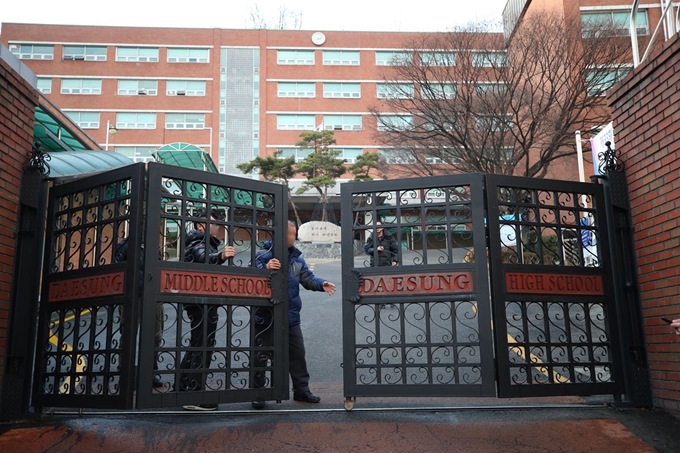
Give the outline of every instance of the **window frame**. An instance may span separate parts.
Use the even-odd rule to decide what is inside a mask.
[[[68,111],[64,112],[68,118],[76,124],[82,129],[99,129],[101,122],[101,116],[100,112],[80,111]],[[91,115],[96,115],[96,121],[82,121],[82,114]],[[71,115],[76,115],[77,113],[77,118]]]
[[[108,50],[107,46],[89,45],[63,45],[62,52],[62,60],[89,61],[99,61],[97,62],[107,61],[107,54]],[[98,53],[91,54],[87,51],[95,49],[99,50],[103,49],[104,54]],[[67,49],[82,49],[82,52],[75,52],[73,51],[67,52]]]
[[[322,50],[322,64],[329,66],[360,66],[360,50]],[[326,53],[340,53],[340,59],[327,58]],[[345,57],[345,54],[352,54],[351,56]]]
[[[37,79],[37,83],[36,87],[42,94],[47,95],[52,93],[52,89],[53,79],[51,78],[44,78],[38,77]],[[45,81],[49,82],[49,88],[45,89],[44,86],[42,89],[40,86],[41,81],[45,82]]]
[[[282,98],[316,98],[316,82],[286,82],[277,82],[277,97]],[[294,85],[294,91],[282,91],[281,84]],[[312,91],[299,90],[301,85],[305,85],[312,88]]]
[[[377,120],[377,130],[381,132],[390,131],[392,130],[403,131],[412,129],[414,126],[413,115],[384,114],[383,114],[379,114]],[[400,118],[399,122],[404,124],[403,128],[401,125],[393,124],[389,126],[385,125],[381,118]],[[402,121],[401,119],[406,119],[407,117],[410,121]]]
[[[323,82],[323,97],[330,99],[361,99],[361,82]],[[327,90],[327,85],[339,85],[340,91],[331,91]],[[346,91],[345,88],[351,87],[355,87],[354,86],[358,87],[358,91]],[[349,96],[344,95],[349,93]]]
[[[102,79],[82,78],[74,78],[69,77],[65,78],[61,78],[60,90],[60,94],[67,95],[101,95],[102,91]],[[83,88],[82,83],[86,81],[99,81],[99,88]],[[80,88],[64,88],[64,81],[80,81]],[[76,89],[81,91],[74,92],[71,90],[76,90]],[[64,90],[70,90],[67,92]]]
[[[421,66],[444,67],[451,67],[456,66],[457,62],[458,55],[454,52],[438,51],[421,51],[420,54],[420,60]],[[436,56],[444,56],[447,58],[440,59]],[[424,58],[427,54],[428,58]],[[428,61],[424,61],[427,59]]]
[[[17,44],[9,44],[10,51],[20,59],[33,60],[54,60],[54,45],[34,44],[23,44],[19,43]],[[35,50],[36,47],[51,48],[51,53],[36,53]],[[25,46],[31,48],[31,51],[26,53],[22,52],[22,48]],[[16,49],[19,52],[15,52]]]
[[[376,66],[405,66],[413,64],[413,54],[406,51],[376,51],[376,57],[375,62]],[[391,54],[391,58],[387,59],[380,58],[381,55],[385,55],[387,54]],[[403,60],[396,57],[399,56],[397,55],[406,57]]]
[[[166,96],[178,96],[201,97],[206,97],[207,87],[206,81],[192,80],[166,80]],[[171,89],[171,84],[177,84],[182,82],[184,85],[183,89]],[[197,89],[193,88],[189,88],[191,83],[202,83],[202,88]]]
[[[315,65],[315,60],[316,54],[315,50],[289,49],[278,49],[277,52],[277,65]],[[289,52],[294,54],[294,58],[281,58],[281,52]],[[298,57],[303,54],[311,54],[311,59],[307,58],[300,58]]]
[[[143,129],[148,130],[157,128],[157,113],[153,112],[120,112],[116,114],[116,121],[115,121],[117,129]],[[135,120],[126,122],[120,121],[119,116],[121,115],[135,115]],[[140,115],[153,115],[153,123],[146,121],[140,121],[139,119]],[[142,127],[138,126],[142,125]]]
[[[142,79],[118,79],[117,95],[122,96],[157,96],[158,92],[158,80]],[[121,82],[136,82],[137,87],[133,89],[134,88],[121,89]],[[155,88],[139,88],[140,82],[151,82],[155,84]]]
[[[277,122],[277,130],[316,130],[316,119],[314,114],[276,114]],[[292,122],[285,127],[281,127],[280,119],[285,117],[295,117],[296,120],[294,124]],[[312,119],[312,123],[301,123],[298,118],[303,118]]]
[[[631,11],[618,9],[605,9],[607,10],[584,11],[580,11],[580,15],[582,31],[582,37],[585,38],[597,36],[593,29],[587,27],[587,22],[584,22],[584,16],[602,16],[609,15],[611,20],[602,22],[610,25],[614,28],[616,36],[630,36],[630,19]],[[636,23],[638,35],[645,36],[650,34],[648,8],[638,10]],[[621,22],[620,27],[615,19],[615,14],[626,14],[626,20]],[[644,25],[641,25],[640,18],[644,16]],[[592,24],[598,24],[601,22],[593,21]]]
[[[412,83],[376,83],[376,95],[378,99],[413,99],[415,96],[415,85]],[[405,87],[410,87],[410,94],[405,92],[409,90],[404,90]],[[393,89],[387,89],[390,87],[396,87]]]
[[[508,56],[506,52],[492,51],[474,51],[471,56],[472,58],[472,67],[495,68],[504,68],[509,66]]]
[[[339,114],[328,114],[323,117],[324,125],[324,130],[343,131],[363,131],[363,115]],[[351,122],[345,122],[345,118],[359,118],[359,123],[358,125]],[[329,123],[328,119],[337,119],[339,118],[341,122],[333,123],[334,122]]]
[[[195,64],[206,64],[210,63],[210,48],[204,47],[188,47],[175,46],[167,48],[166,63]],[[186,51],[186,56],[171,56],[171,51]],[[191,51],[206,51],[206,56],[191,56]]]
[[[206,113],[196,113],[190,112],[178,113],[172,112],[174,113],[166,113],[164,120],[164,128],[170,130],[201,130],[205,129],[206,117],[205,119]],[[189,115],[194,115],[198,117],[203,117],[198,119],[198,121],[188,121],[187,119]],[[169,121],[169,118],[173,118],[181,116],[183,120],[181,121]]]
[[[160,48],[156,47],[136,46],[116,46],[115,62],[141,62],[156,63],[160,61]],[[119,56],[119,49],[134,49],[138,52],[136,56],[127,56],[123,57]],[[157,51],[155,57],[139,55],[139,51],[143,49],[148,49]]]

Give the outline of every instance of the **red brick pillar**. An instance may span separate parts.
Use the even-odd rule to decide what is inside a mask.
[[[2,378],[5,372],[10,314],[10,301],[12,296],[17,230],[17,219],[21,186],[24,167],[28,160],[33,138],[35,111],[38,104],[38,94],[34,87],[18,73],[16,65],[0,57],[0,190],[1,194],[0,215],[0,391],[2,387]],[[3,52],[9,52],[4,47]]]
[[[621,152],[621,159],[625,166],[629,188],[637,266],[640,286],[645,335],[655,405],[673,410],[680,410],[680,337],[670,335],[668,326],[660,317],[680,318],[680,70],[680,37],[676,37],[665,44],[651,59],[634,70],[624,81],[613,88],[609,98],[613,114],[616,146]]]

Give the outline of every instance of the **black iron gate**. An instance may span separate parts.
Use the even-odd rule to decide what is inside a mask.
[[[488,204],[490,262],[493,286],[492,294],[497,358],[499,395],[505,397],[564,395],[621,394],[624,388],[621,373],[621,359],[617,342],[616,308],[612,280],[604,194],[601,185],[549,180],[488,175],[486,181]]]
[[[257,268],[255,257],[260,249],[272,250],[275,257],[286,256],[287,188],[282,185],[150,163],[134,165],[53,187],[49,194],[46,240],[34,382],[33,405],[37,407],[115,408],[121,409],[247,401],[257,398],[276,400],[288,399],[287,355],[287,259],[279,273]],[[191,248],[205,248],[206,242],[214,245],[199,263]],[[211,255],[222,255],[225,247],[233,247],[236,255],[226,260]],[[214,240],[206,239],[199,231],[209,231]]]
[[[346,398],[361,396],[417,396],[494,395],[494,371],[484,221],[483,175],[472,174],[423,179],[344,184],[342,190],[344,389]]]
[[[561,395],[622,394],[621,359],[616,345],[617,333],[602,187],[592,184],[475,174],[346,184],[342,187],[344,384],[347,401],[358,396],[430,396],[475,395],[507,397]],[[397,247],[386,255],[391,236]],[[383,252],[375,247],[384,242]],[[379,238],[378,230],[388,231]]]
[[[279,273],[256,268],[256,254],[261,248],[273,249],[274,257],[286,257],[287,188],[282,185],[150,163],[148,174],[149,194],[147,202],[146,254],[140,348],[140,372],[137,399],[138,407],[175,406],[189,404],[213,404],[242,401],[288,399],[287,349],[287,260],[281,259],[284,266]],[[201,227],[222,243],[217,248],[218,255],[224,246],[234,247],[236,255],[226,261],[207,254],[203,259],[191,250],[202,235],[195,235]]]
[[[133,403],[137,303],[130,295],[138,292],[139,279],[127,277],[140,275],[140,260],[121,262],[115,259],[117,242],[128,236],[132,250],[140,248],[142,227],[143,165],[139,164],[51,188],[49,197],[38,336],[34,381],[33,402],[35,407],[130,408]]]

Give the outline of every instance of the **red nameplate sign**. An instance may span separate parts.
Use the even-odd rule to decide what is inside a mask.
[[[472,272],[443,272],[422,274],[376,275],[363,276],[363,282],[360,287],[360,294],[367,296],[384,295],[398,295],[439,294],[451,294],[470,293],[474,291]]]
[[[197,294],[202,295],[221,296],[254,297],[267,298],[271,297],[271,290],[269,286],[267,277],[240,276],[211,273],[167,270],[161,270],[161,286],[160,290],[162,293],[183,294],[192,295]]]
[[[57,302],[100,297],[123,294],[124,292],[124,272],[111,273],[51,282],[48,289],[48,302]]]
[[[505,276],[506,292],[511,293],[535,294],[574,295],[604,295],[604,290],[602,277],[598,275],[553,274],[535,273],[506,272]]]

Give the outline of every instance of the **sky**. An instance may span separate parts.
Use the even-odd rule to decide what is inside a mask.
[[[181,2],[169,0],[115,0],[108,2],[88,0],[45,0],[19,1],[3,0],[0,10],[0,22],[55,24],[131,26],[201,28],[252,28],[250,14],[257,4],[269,22],[274,20],[282,6],[288,10],[301,11],[303,30],[326,31],[338,30],[351,31],[392,31],[409,32],[447,31],[453,27],[480,21],[494,21],[500,23],[506,0],[344,0],[336,3],[325,0],[201,0],[190,2]]]

